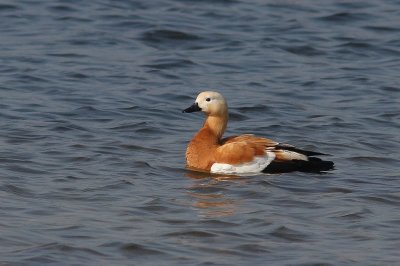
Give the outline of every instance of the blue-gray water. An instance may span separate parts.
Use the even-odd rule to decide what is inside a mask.
[[[0,6],[0,264],[11,265],[289,265],[392,265],[400,263],[400,1],[300,1],[222,0],[214,1],[154,0],[150,1],[4,0]],[[331,154],[337,168],[325,174],[294,173],[278,175],[263,175],[226,179],[201,175],[185,170],[184,154],[187,143],[201,125],[203,117],[199,114],[182,114],[181,110],[192,104],[198,92],[205,89],[219,90],[229,101],[231,118],[227,134],[252,133],[305,148]]]

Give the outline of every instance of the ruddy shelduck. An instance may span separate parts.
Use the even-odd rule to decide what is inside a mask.
[[[195,103],[183,111],[186,113],[201,111],[205,113],[206,119],[203,126],[189,143],[186,152],[186,161],[189,169],[221,174],[251,174],[263,172],[268,173],[273,173],[297,171],[312,172],[319,172],[333,169],[334,162],[329,161],[325,161],[313,156],[326,154],[310,151],[303,150],[287,144],[283,144],[269,139],[248,134],[223,138],[222,137],[226,129],[228,120],[228,108],[226,100],[220,93],[211,91],[200,92]]]

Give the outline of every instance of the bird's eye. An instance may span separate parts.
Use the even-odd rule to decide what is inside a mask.
[[[206,101],[209,102],[211,101],[211,98],[206,98]]]

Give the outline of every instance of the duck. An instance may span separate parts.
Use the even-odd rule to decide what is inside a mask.
[[[326,161],[315,156],[323,156],[327,154],[301,149],[294,146],[251,134],[246,134],[227,137],[223,137],[228,123],[228,105],[226,100],[220,93],[213,91],[204,91],[199,94],[193,104],[181,112],[185,113],[202,112],[205,114],[205,120],[203,125],[188,144],[186,151],[186,162],[187,168],[191,170],[216,174],[240,175],[264,173],[283,173],[296,171],[320,173],[334,169],[334,163],[331,161]]]

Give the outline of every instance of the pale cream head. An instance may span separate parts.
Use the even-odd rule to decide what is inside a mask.
[[[220,93],[211,91],[204,91],[206,92],[202,92],[196,97],[196,102],[203,112],[210,116],[223,116],[227,115],[228,111],[228,107],[226,101],[222,95]]]

